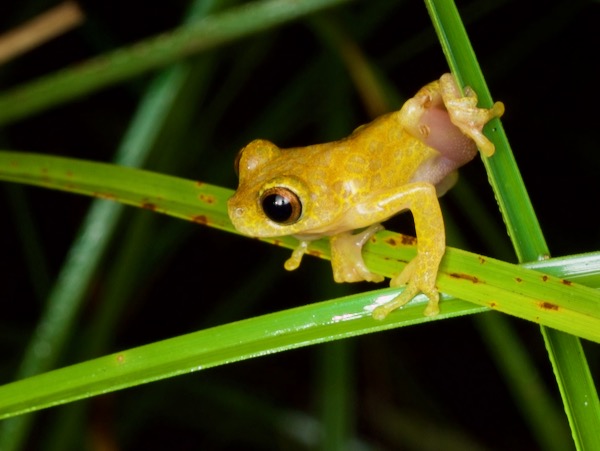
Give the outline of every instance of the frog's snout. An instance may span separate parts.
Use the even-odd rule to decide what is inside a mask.
[[[243,207],[235,207],[230,210],[229,214],[232,221],[235,221],[236,219],[240,219],[244,216],[245,210]]]
[[[247,208],[244,207],[235,202],[235,198],[233,197],[228,200],[227,204],[228,210],[228,215],[235,229],[242,234],[252,236],[251,232],[248,228],[246,223],[247,221]]]
[[[235,197],[233,197],[228,200],[227,204],[228,210],[228,214],[230,218],[234,224],[235,226],[235,221],[238,220],[244,216],[245,210],[243,207],[236,205],[234,198]]]

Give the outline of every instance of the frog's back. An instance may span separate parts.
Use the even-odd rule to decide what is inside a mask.
[[[349,176],[368,177],[372,189],[392,187],[410,183],[413,177],[426,162],[440,156],[437,151],[429,147],[409,133],[393,117],[394,112],[380,117],[370,123],[359,128],[347,138],[338,142],[338,153],[345,154],[345,168]]]

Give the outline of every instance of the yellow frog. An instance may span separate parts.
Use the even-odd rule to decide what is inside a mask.
[[[435,284],[439,265],[445,251],[445,231],[438,198],[451,188],[457,178],[457,169],[475,157],[478,148],[488,157],[494,153],[494,146],[482,133],[483,126],[490,120],[503,114],[505,106],[497,101],[491,109],[478,109],[476,94],[468,87],[463,97],[452,74],[444,74],[440,79],[423,87],[397,111],[382,116],[358,128],[349,136],[338,141],[298,148],[281,149],[267,140],[254,140],[240,151],[236,160],[236,170],[239,176],[239,187],[228,203],[228,212],[234,226],[240,233],[255,237],[295,236],[300,244],[285,263],[287,271],[298,267],[310,241],[326,236],[330,237],[333,274],[336,282],[382,281],[383,277],[368,270],[362,258],[362,246],[382,227],[379,223],[404,210],[412,210],[418,241],[417,256],[397,275],[391,279],[390,286],[406,285],[405,290],[395,298],[373,310],[373,318],[382,319],[391,311],[407,303],[420,291],[430,299],[424,313],[429,316],[438,314],[439,294]]]

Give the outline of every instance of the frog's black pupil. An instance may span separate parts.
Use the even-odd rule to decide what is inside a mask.
[[[263,200],[263,210],[268,217],[275,222],[280,223],[284,223],[290,219],[293,209],[289,199],[278,194],[269,194]]]

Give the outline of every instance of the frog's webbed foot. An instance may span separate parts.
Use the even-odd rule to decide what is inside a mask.
[[[402,272],[391,280],[390,286],[395,287],[406,285],[404,291],[388,302],[374,309],[372,314],[374,319],[381,320],[385,318],[390,312],[401,307],[411,301],[417,294],[423,293],[430,299],[424,312],[425,316],[436,316],[439,312],[439,293],[435,285],[438,269],[437,263],[428,261],[429,259],[420,254],[411,261],[406,266]]]
[[[362,248],[367,241],[377,232],[384,228],[379,224],[374,224],[358,234],[346,232],[336,235],[331,238],[331,259],[334,277],[335,282],[351,282],[366,281],[379,282],[383,281],[384,277],[370,272],[366,266],[362,257]]]
[[[450,117],[451,122],[476,143],[477,147],[487,156],[493,155],[495,149],[494,146],[482,132],[483,126],[492,119],[501,117],[504,112],[504,104],[501,102],[496,102],[490,109],[480,108],[477,107],[477,95],[471,88],[467,87],[463,97],[453,75],[449,74],[444,74],[440,79],[440,90],[444,104]]]

